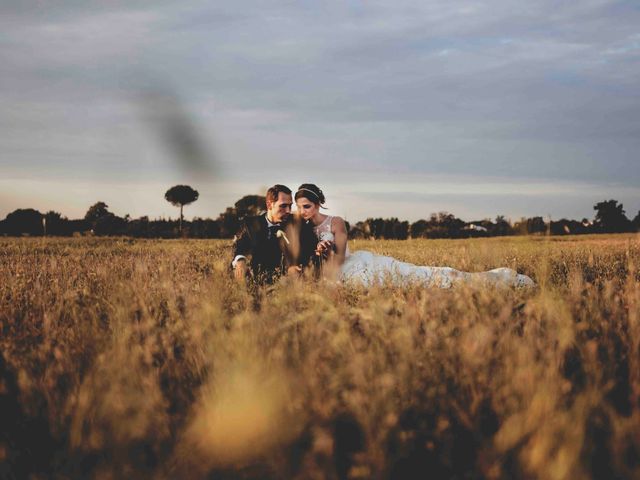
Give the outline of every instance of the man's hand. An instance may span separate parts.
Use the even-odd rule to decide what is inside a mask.
[[[240,282],[244,283],[246,280],[247,268],[247,264],[246,259],[238,259],[234,268],[234,277]]]
[[[302,266],[298,265],[294,265],[296,266],[292,266],[288,267],[287,272],[288,275],[296,277],[301,275],[303,270],[302,271]]]

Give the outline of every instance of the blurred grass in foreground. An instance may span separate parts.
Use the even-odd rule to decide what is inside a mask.
[[[533,277],[540,287],[533,292],[461,288],[448,291],[386,286],[369,291],[286,279],[263,300],[260,311],[254,311],[253,300],[226,275],[231,246],[225,241],[151,241],[124,239],[0,239],[0,477],[15,478],[379,478],[588,478],[640,477],[640,283],[636,266],[640,263],[640,244],[636,235],[605,236],[455,240],[353,241],[352,250],[367,249],[419,264],[448,266],[473,272],[507,265]]]

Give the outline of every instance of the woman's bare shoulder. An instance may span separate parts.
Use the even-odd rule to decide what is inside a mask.
[[[331,224],[332,230],[341,229],[346,229],[346,225],[344,219],[341,217],[337,216],[333,216],[331,220]]]

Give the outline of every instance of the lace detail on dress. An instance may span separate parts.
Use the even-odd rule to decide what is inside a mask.
[[[328,215],[322,223],[318,225],[313,227],[314,232],[316,236],[319,240],[327,240],[334,241],[334,236],[331,230],[333,216]],[[347,243],[345,253],[345,257],[350,255],[348,244]]]
[[[332,234],[331,229],[331,221],[333,217],[328,215],[322,223],[318,225],[313,227],[314,231],[314,232],[319,239],[320,239],[322,234]]]

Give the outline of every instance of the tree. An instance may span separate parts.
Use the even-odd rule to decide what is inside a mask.
[[[427,223],[426,228],[422,235],[429,238],[458,238],[462,236],[462,231],[465,226],[465,222],[450,213],[442,211],[444,212],[432,213]]]
[[[414,238],[426,237],[429,226],[429,224],[426,220],[422,219],[411,224],[410,229],[411,237]]]
[[[446,212],[439,212],[438,217],[438,226],[444,230],[446,238],[455,238],[460,236],[460,232],[465,225],[465,222],[458,218],[454,215],[450,213]]]
[[[382,234],[384,239],[391,239],[395,238],[394,233],[394,227],[398,220],[397,218],[391,218],[389,219],[385,219],[384,221]]]
[[[528,218],[522,217],[519,221],[514,224],[513,229],[514,233],[518,235],[541,234],[547,232],[547,225],[544,221],[543,217],[539,216]]]
[[[108,205],[101,200],[90,207],[84,217],[85,221],[93,228],[99,219],[105,216],[112,215],[112,213],[108,211]]]
[[[542,216],[537,216],[527,219],[527,232],[530,234],[540,234],[545,233],[547,229],[547,226]]]
[[[90,207],[85,216],[84,220],[96,235],[122,235],[126,233],[129,215],[125,218],[119,217],[108,210],[108,205],[105,203],[100,201]]]
[[[8,214],[4,222],[4,228],[9,235],[19,235],[23,234],[34,235],[43,235],[43,225],[42,221],[43,215],[35,209],[28,208],[26,209],[18,209]]]
[[[96,220],[93,230],[96,235],[122,235],[126,233],[128,221],[110,212],[106,215],[102,216]]]
[[[237,233],[240,228],[241,223],[239,219],[235,208],[228,207],[225,212],[220,214],[217,220],[219,227],[219,234],[221,238],[231,238]]]
[[[238,218],[242,219],[246,216],[253,216],[257,215],[261,212],[266,211],[266,201],[264,196],[258,195],[246,195],[239,200],[235,203],[235,207]]]
[[[404,240],[408,239],[409,233],[410,225],[408,221],[396,221],[393,226],[393,239]]]
[[[183,207],[197,200],[199,196],[199,193],[191,187],[187,185],[177,185],[170,188],[165,194],[165,199],[175,206],[180,206],[180,217],[179,230],[182,234],[183,212]]]
[[[509,221],[502,215],[498,215],[495,220],[495,224],[493,227],[493,234],[499,236],[509,235],[513,233],[512,227]]]
[[[603,201],[598,203],[593,207],[596,212],[595,220],[594,223],[600,231],[608,233],[616,233],[629,231],[631,228],[631,223],[626,216],[622,204],[612,199],[613,200]]]
[[[62,216],[59,212],[56,212],[50,209],[43,217],[43,227],[45,235],[63,235],[68,234],[68,225],[69,223],[67,218]]]
[[[349,239],[364,238],[368,238],[369,234],[364,230],[367,228],[364,222],[360,221],[348,229],[348,235]]]
[[[365,222],[366,228],[365,226],[365,231],[371,236],[376,239],[383,238],[385,224],[385,220],[381,218],[368,218]]]

